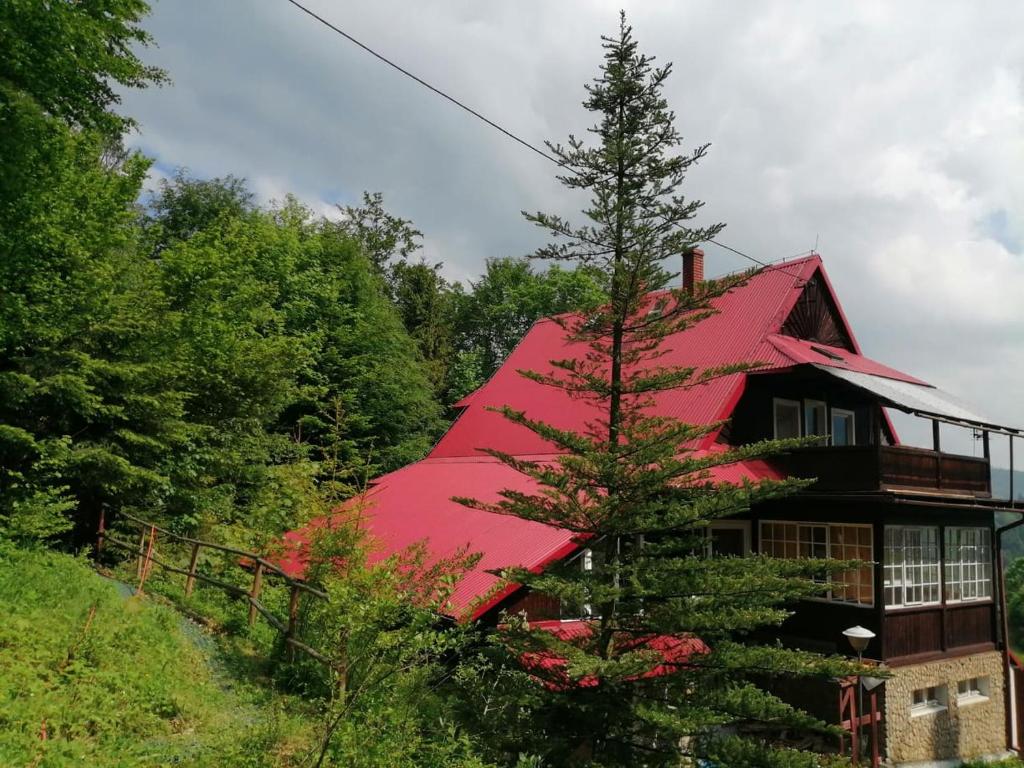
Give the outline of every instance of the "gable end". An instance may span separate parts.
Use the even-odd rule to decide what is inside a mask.
[[[781,334],[834,347],[844,348],[851,352],[857,352],[856,347],[846,329],[846,324],[819,270],[807,282],[780,330]]]

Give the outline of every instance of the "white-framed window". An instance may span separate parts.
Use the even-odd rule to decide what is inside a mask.
[[[761,521],[760,526],[760,550],[762,554],[782,558],[806,558],[850,560],[864,561],[864,566],[831,575],[830,589],[823,599],[867,607],[874,605],[873,559],[872,525],[776,521]]]
[[[831,426],[832,444],[836,446],[850,446],[855,445],[855,415],[853,411],[833,407],[831,410]]]
[[[947,705],[947,690],[945,685],[937,685],[914,690],[912,694],[910,711],[912,716],[924,715],[944,710]]]
[[[961,706],[988,700],[990,689],[990,679],[986,676],[984,677],[975,677],[958,681],[956,698],[957,702]]]
[[[799,438],[801,434],[801,404],[797,401],[778,398],[773,398],[773,407],[774,435],[775,439]]]
[[[827,416],[827,405],[824,401],[812,400],[804,400],[804,405],[803,409],[804,417],[804,436],[827,436],[829,433],[829,428]]]
[[[938,536],[938,528],[931,526],[886,526],[883,565],[885,604],[887,608],[907,607],[936,604],[940,602],[940,578]]]
[[[945,597],[947,602],[967,602],[991,599],[993,593],[991,537],[990,530],[984,527],[946,527],[945,532]]]

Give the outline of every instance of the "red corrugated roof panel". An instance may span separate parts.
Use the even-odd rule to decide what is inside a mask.
[[[426,459],[380,478],[368,494],[367,521],[382,557],[424,540],[435,558],[445,558],[464,546],[483,555],[477,567],[459,583],[451,602],[454,615],[477,617],[509,593],[489,571],[516,566],[537,570],[579,548],[570,533],[517,518],[469,509],[450,500],[453,496],[474,497],[486,502],[497,501],[501,489],[534,490],[533,481],[480,452],[491,447],[517,456],[550,457],[554,448],[532,432],[488,409],[507,405],[557,427],[578,431],[603,415],[585,401],[569,397],[564,391],[523,378],[517,370],[551,371],[550,361],[584,354],[586,346],[567,344],[563,328],[549,320],[536,323],[488,383],[458,403],[463,412]],[[839,319],[857,352],[827,348],[778,334],[807,282],[819,271],[825,284],[832,290],[817,255],[764,269],[745,284],[713,302],[718,313],[665,341],[659,365],[693,367],[698,370],[738,362],[758,362],[776,370],[813,362],[919,383],[916,379],[862,356],[837,300]],[[659,393],[654,399],[655,412],[701,425],[728,418],[744,390],[746,375],[735,373],[698,386]],[[766,463],[756,461],[715,468],[711,475],[713,481],[734,483],[778,476]],[[291,557],[291,568],[301,570],[301,557]],[[699,448],[713,451],[713,434]],[[292,542],[301,541],[301,533],[291,534]]]

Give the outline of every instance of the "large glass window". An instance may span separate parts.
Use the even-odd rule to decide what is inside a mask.
[[[837,408],[833,408],[831,421],[832,427],[832,444],[836,446],[849,446],[855,444],[855,417],[852,411]]]
[[[801,404],[797,401],[775,398],[773,406],[774,414],[774,437],[778,439],[797,438],[801,436],[801,423],[800,418]]]
[[[829,432],[827,420],[827,406],[825,402],[814,400],[804,400],[804,434],[807,436],[827,436]]]
[[[864,561],[864,566],[832,575],[831,588],[825,599],[867,606],[873,605],[873,568],[872,527],[868,525],[856,525],[765,521],[760,524],[760,551],[768,556],[784,558],[814,558]]]
[[[883,565],[885,601],[886,607],[903,607],[936,604],[940,602],[940,577],[937,527],[921,526],[885,526],[885,548]]]
[[[991,536],[988,528],[980,527],[948,527],[945,531],[945,597],[948,602],[962,602],[987,599],[992,598],[992,569]]]

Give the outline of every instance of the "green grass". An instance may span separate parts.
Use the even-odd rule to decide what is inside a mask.
[[[1024,762],[1017,758],[1009,758],[1004,760],[1000,760],[995,762],[971,761],[963,764],[960,768],[1024,768]]]
[[[85,561],[43,549],[23,550],[0,544],[0,765],[43,767],[73,765],[106,766],[291,766],[308,747],[311,729],[292,701],[236,673],[238,665],[222,655],[217,643],[168,607],[148,598],[124,597],[115,583],[98,576]]]

